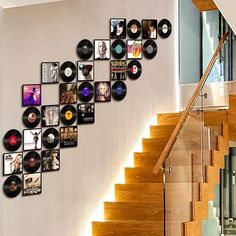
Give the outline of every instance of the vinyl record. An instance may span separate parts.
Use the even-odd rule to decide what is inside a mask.
[[[139,21],[135,19],[134,19],[130,21],[129,22],[127,26],[127,32],[128,36],[132,39],[137,39],[141,34],[141,25]]]
[[[36,172],[39,168],[41,164],[41,159],[39,153],[38,153],[34,151],[29,151],[31,152],[28,152],[25,156],[23,160],[23,163],[24,169],[28,172],[32,173]]]
[[[22,137],[21,133],[17,130],[15,129],[11,129],[13,130],[6,131],[8,132],[4,135],[3,142],[5,148],[10,151],[15,151],[21,146],[22,142]]]
[[[34,128],[39,124],[40,120],[40,111],[35,107],[30,107],[28,108],[24,111],[22,119],[25,126],[29,128]]]
[[[17,175],[13,175],[9,177],[5,180],[3,187],[3,190],[6,196],[11,197],[9,198],[13,198],[15,197],[21,192],[22,188],[22,182],[20,178],[21,177],[15,176]]]
[[[48,149],[52,149],[56,147],[58,145],[59,141],[59,133],[57,129],[53,128],[49,128],[44,131],[42,141],[44,146]]]
[[[92,42],[88,41],[90,40],[85,39],[83,40],[81,40],[77,46],[77,49],[76,49],[78,57],[79,57],[84,60],[86,60],[90,58],[92,56],[93,52],[93,46]]]
[[[135,80],[139,78],[142,72],[142,67],[140,62],[136,60],[131,60],[133,61],[130,61],[127,67],[127,73],[130,79]]]
[[[126,53],[126,45],[124,41],[120,39],[118,39],[114,41],[111,46],[111,52],[113,57],[117,59],[120,59],[124,57]]]
[[[160,36],[160,37],[165,38],[169,37],[172,31],[172,26],[169,20],[165,19],[164,19],[160,21],[157,28],[158,28],[158,32]]]
[[[67,61],[63,63],[60,68],[60,75],[63,81],[66,82],[70,82],[74,80],[76,76],[76,70],[77,72],[75,64],[69,61]]]
[[[85,102],[89,102],[93,97],[94,93],[94,89],[92,84],[88,82],[84,82],[81,84],[80,85],[78,89],[78,96],[80,100],[80,101]]]
[[[156,41],[154,41],[150,39],[151,40],[148,40],[144,43],[143,48],[143,52],[144,56],[148,59],[152,59],[156,56],[157,50],[157,46],[155,42]]]
[[[74,106],[70,105],[66,105],[62,108],[61,113],[61,122],[65,125],[71,125],[75,122],[77,114],[76,109]]]
[[[123,100],[126,95],[127,91],[126,84],[122,81],[116,81],[112,86],[112,96],[114,99],[118,101]]]

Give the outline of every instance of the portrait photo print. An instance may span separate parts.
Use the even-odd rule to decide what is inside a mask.
[[[38,150],[42,148],[42,130],[40,129],[26,129],[24,130],[23,131],[23,147],[24,151],[29,150]]]
[[[111,29],[110,34],[110,38],[114,39],[119,38],[125,38],[126,36],[126,19],[122,18],[114,18],[110,19],[110,25]]]
[[[95,102],[107,102],[111,101],[111,82],[105,81],[101,81],[99,82],[95,82],[94,86],[95,90]]]
[[[97,40],[94,40],[94,59],[97,60],[109,60],[110,58],[110,40],[106,40],[101,39]]]
[[[42,62],[41,65],[41,83],[44,84],[59,83],[59,69],[60,67],[59,62]]]
[[[39,84],[26,84],[22,86],[22,106],[40,106],[41,104],[41,85]]]

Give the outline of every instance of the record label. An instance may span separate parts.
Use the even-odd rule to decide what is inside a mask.
[[[90,58],[92,56],[93,52],[93,46],[92,42],[88,41],[90,40],[85,39],[83,40],[81,40],[77,46],[77,53],[78,57],[80,57],[82,59],[86,60]]]
[[[39,153],[38,153],[34,151],[29,151],[31,152],[28,152],[25,156],[23,160],[23,163],[24,169],[28,172],[32,173],[36,172],[39,168],[41,164],[41,159]]]
[[[39,124],[40,120],[40,111],[35,107],[30,107],[28,108],[24,111],[22,119],[25,126],[29,128],[34,128]]]
[[[148,59],[152,59],[156,56],[157,50],[157,46],[155,42],[156,41],[151,40],[147,40],[144,44],[143,46],[143,50],[144,56]]]
[[[92,99],[94,95],[93,86],[91,83],[87,82],[83,82],[82,85],[81,83],[78,89],[78,96],[80,100],[80,101],[84,102],[88,102]]]
[[[74,106],[70,105],[66,105],[62,108],[61,113],[61,122],[66,125],[72,125],[75,121],[77,117],[77,115],[76,108]]]
[[[117,59],[120,59],[124,57],[126,53],[126,45],[124,41],[120,39],[115,40],[112,44],[111,49],[112,56]]]
[[[130,21],[129,22],[127,26],[127,31],[128,35],[131,39],[135,39],[139,37],[141,34],[141,25],[139,21],[134,19]]]
[[[15,197],[21,192],[22,188],[22,183],[21,179],[17,176],[15,175],[13,175],[9,177],[5,180],[3,187],[3,190],[6,196],[10,198],[14,198]]]
[[[125,83],[122,81],[116,81],[112,86],[112,96],[115,100],[119,101],[123,100],[126,95],[127,91],[127,89]]]
[[[164,19],[160,21],[158,25],[158,32],[160,36],[160,37],[165,38],[169,37],[172,31],[172,26],[169,20],[165,19]]]
[[[63,81],[66,82],[70,82],[74,80],[76,76],[77,72],[76,66],[74,65],[75,64],[69,61],[64,62],[61,66],[60,71],[60,75]]]
[[[52,149],[56,147],[58,145],[59,141],[59,133],[57,129],[53,128],[49,128],[44,131],[42,141],[44,146],[48,149]]]
[[[22,136],[20,132],[17,130],[13,129],[8,131],[7,132],[4,136],[3,141],[3,143],[5,148],[10,151],[15,151],[21,146],[22,142]]]
[[[130,61],[127,67],[127,72],[128,76],[130,79],[135,80],[139,78],[142,72],[142,67],[140,62],[136,60],[131,60],[133,61]]]

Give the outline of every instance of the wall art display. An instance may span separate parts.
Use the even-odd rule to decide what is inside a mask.
[[[160,37],[164,38],[168,38],[170,35],[172,31],[172,26],[169,20],[165,19],[162,19],[158,24],[158,32],[160,36]]]
[[[117,38],[125,38],[126,36],[126,19],[122,18],[112,18],[114,19],[110,19],[110,38],[114,39]]]
[[[97,60],[109,60],[110,58],[110,40],[105,40],[102,39],[98,40],[94,40],[94,59]]]
[[[142,57],[142,40],[127,40],[127,59],[141,59]]]
[[[23,124],[28,128],[35,128],[40,122],[40,112],[38,108],[34,107],[28,107],[24,112],[22,118]]]
[[[72,125],[75,121],[77,117],[77,115],[76,108],[72,105],[65,105],[61,110],[61,122],[65,125]]]
[[[157,20],[153,19],[146,19],[142,20],[142,38],[145,39],[156,39],[157,37]]]
[[[23,134],[24,138],[23,147],[24,151],[29,150],[37,150],[42,148],[42,138],[41,129],[25,129],[24,131],[23,129]]]
[[[77,126],[66,126],[64,127],[60,127],[60,146],[61,148],[72,147],[76,147],[78,142],[78,130]]]
[[[84,39],[80,41],[77,46],[76,50],[78,57],[84,60],[88,60],[93,54],[93,46],[92,42],[86,39]]]
[[[137,39],[141,34],[141,25],[139,21],[135,19],[132,19],[132,20],[128,22],[127,27],[127,32],[128,36],[132,39]]]
[[[93,98],[94,94],[94,89],[92,84],[88,82],[83,82],[83,83],[79,85],[78,92],[78,96],[80,101],[84,102],[88,102]]]
[[[22,152],[17,152],[15,153],[7,153],[3,154],[3,173],[4,177],[6,175],[17,174],[21,174],[23,170],[22,167],[22,162],[23,156]]]
[[[60,104],[72,104],[77,103],[77,83],[64,83],[60,84]]]
[[[40,153],[38,153],[34,151],[31,151],[29,152],[24,156],[23,163],[24,170],[28,172],[32,173],[36,172],[39,168],[41,164],[41,158],[39,154]]]
[[[94,62],[92,61],[79,61],[77,62],[78,74],[78,81],[93,81],[94,79]]]
[[[126,50],[126,45],[124,41],[120,39],[115,40],[112,44],[111,49],[112,56],[116,59],[121,59],[125,56],[127,49]]]
[[[123,100],[126,95],[127,91],[127,88],[124,82],[122,81],[116,81],[112,86],[112,95],[113,99],[117,100],[115,101],[119,101]]]
[[[42,192],[42,174],[40,173],[35,173],[31,174],[24,174],[23,177],[23,196],[39,194]]]
[[[42,106],[42,127],[54,126],[58,126],[60,121],[59,115],[60,116],[59,108],[60,110],[59,105],[45,105],[47,106]]]
[[[110,79],[113,80],[126,80],[127,76],[127,61],[125,60],[111,60],[110,63],[110,71],[111,75]]]
[[[152,59],[156,56],[157,50],[157,46],[155,42],[156,41],[154,41],[150,39],[146,41],[143,46],[143,52],[144,56],[148,59]]]
[[[42,141],[45,148],[49,149],[53,149],[54,148],[58,145],[59,141],[59,133],[57,129],[53,128],[49,128],[47,129],[43,132],[43,134]]]
[[[33,84],[31,85],[27,84],[22,86],[22,106],[40,106],[41,104],[41,85],[39,84]]]
[[[3,186],[3,190],[6,196],[10,198],[14,198],[15,197],[21,192],[22,188],[22,183],[21,178],[15,175],[12,175],[8,177],[5,181]]]
[[[21,133],[17,130],[16,129],[12,129],[8,131],[7,131],[5,135],[4,134],[3,143],[4,147],[9,151],[15,151],[21,146],[22,142],[22,137]]]
[[[60,168],[60,150],[58,149],[54,149],[50,150],[46,150],[42,151],[42,171],[45,172],[54,171],[58,171]]]
[[[111,101],[111,83],[106,81],[101,81],[99,82],[95,82],[95,102],[107,102]]]
[[[140,62],[136,60],[133,60],[129,62],[127,68],[127,73],[129,78],[133,80],[134,80],[138,79],[141,75],[142,71],[142,67]]]
[[[74,80],[77,74],[77,70],[75,64],[69,61],[64,62],[61,66],[60,71],[60,75],[61,79],[65,82],[70,82]]]
[[[41,82],[42,84],[46,84],[59,83],[59,66],[60,68],[59,62],[42,62],[41,65]]]
[[[78,124],[87,124],[94,123],[95,119],[94,117],[95,111],[95,107],[94,103],[81,103],[77,105],[78,116],[77,118]]]

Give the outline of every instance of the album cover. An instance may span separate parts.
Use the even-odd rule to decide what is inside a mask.
[[[95,82],[94,86],[95,90],[95,102],[109,102],[111,99],[111,82],[103,81],[99,82]]]
[[[101,40],[94,40],[94,59],[97,60],[109,60],[110,58],[110,40],[105,40],[99,39]]]
[[[77,126],[67,126],[63,127],[60,127],[60,147],[62,148],[69,147],[73,147],[77,146],[78,138],[78,130]]]
[[[22,167],[22,160],[23,156],[22,152],[17,152],[15,153],[7,153],[3,154],[3,173],[4,177],[6,175],[17,174],[21,174],[23,170]]]
[[[78,81],[93,81],[94,79],[94,62],[92,61],[79,61],[77,62],[78,74]]]
[[[60,86],[60,104],[72,104],[77,103],[77,83],[61,83]]]
[[[142,38],[145,39],[156,39],[157,37],[157,20],[145,19],[143,20],[142,21]]]
[[[126,80],[127,76],[127,61],[125,60],[111,60],[110,65],[111,76],[111,80]]]
[[[42,171],[45,172],[52,171],[56,171],[60,169],[60,150],[58,149],[54,149],[50,150],[46,150],[42,151]]]
[[[42,113],[41,111],[42,117],[42,125],[43,127],[54,126],[58,126],[60,121],[59,112],[60,110],[59,105],[45,105],[47,106],[42,106]]]
[[[81,103],[77,105],[78,114],[77,118],[78,124],[85,124],[94,123],[94,117],[95,107],[94,103]]]
[[[60,65],[59,67],[59,62],[42,62],[41,65],[41,83],[45,84],[58,83],[59,83],[59,71]]]
[[[126,19],[122,18],[114,18],[110,20],[110,38],[114,39],[117,38],[125,38],[126,36]]]
[[[41,104],[41,86],[40,84],[36,84],[28,85],[30,84],[26,84],[22,86],[22,105],[25,106],[40,106]]]
[[[31,174],[24,174],[23,177],[23,196],[39,194],[42,192],[42,174],[40,173],[35,173]]]
[[[127,59],[141,59],[142,57],[142,40],[127,40]]]
[[[24,130],[23,131],[24,141],[23,143],[24,147],[24,151],[29,150],[37,150],[42,148],[42,136],[41,129],[26,129]]]

